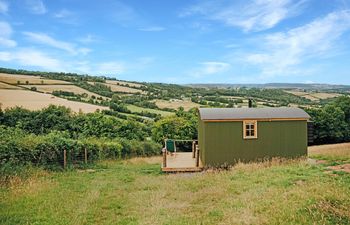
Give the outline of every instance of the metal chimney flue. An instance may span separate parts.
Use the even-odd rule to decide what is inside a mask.
[[[253,103],[252,99],[249,99],[248,102],[248,107],[251,108],[253,107]]]

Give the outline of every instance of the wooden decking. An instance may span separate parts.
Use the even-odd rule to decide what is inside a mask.
[[[162,171],[167,172],[197,172],[202,171],[202,167],[200,166],[196,167],[196,158],[192,158],[193,154],[192,152],[179,152],[171,154],[169,152],[166,156],[166,168],[162,163]]]

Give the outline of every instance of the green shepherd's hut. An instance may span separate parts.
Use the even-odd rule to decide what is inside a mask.
[[[200,158],[203,166],[218,166],[226,164],[231,165],[239,161],[246,162],[268,158],[277,157],[297,157],[307,155],[307,146],[308,142],[307,127],[307,123],[310,117],[306,112],[298,108],[280,107],[282,108],[199,108],[199,118],[198,141],[200,152]]]

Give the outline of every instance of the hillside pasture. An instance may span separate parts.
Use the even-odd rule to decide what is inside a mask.
[[[0,89],[18,89],[16,90],[21,89],[23,88],[17,86],[8,84],[6,83],[0,82]]]
[[[322,159],[343,160],[341,159],[350,160],[350,143],[342,143],[340,144],[323,145],[317,146],[312,146],[308,148],[309,157],[312,157]]]
[[[103,83],[99,83],[102,84],[106,86],[111,88],[111,91],[116,92],[125,93],[129,93],[134,94],[140,92],[138,93],[142,93],[144,94],[145,92],[141,90],[133,88],[122,86],[115,84]],[[95,85],[95,82],[88,82],[89,84],[94,85]]]
[[[0,101],[3,109],[10,108],[18,106],[22,106],[24,108],[31,110],[36,110],[41,109],[47,107],[51,104],[55,105],[59,105],[68,107],[72,109],[72,111],[77,112],[81,111],[87,113],[94,112],[98,109],[101,110],[109,108],[107,107],[100,106],[79,102],[71,101],[48,94],[40,93],[27,90],[6,90],[2,89],[4,90],[0,90]]]
[[[64,172],[48,172],[32,168],[31,177],[28,181],[14,180],[9,187],[0,189],[0,221],[4,224],[137,224],[209,224],[345,224],[350,224],[350,176],[347,172],[339,173],[324,173],[327,168],[324,164],[316,164],[312,165],[304,159],[286,160],[273,160],[260,163],[238,164],[231,169],[220,171],[210,170],[200,173],[188,174],[164,174],[160,172],[161,156],[150,158],[136,158],[128,160],[110,161],[101,162],[87,170],[72,170]],[[314,147],[312,149],[327,157],[330,149]]]
[[[312,93],[309,95],[319,99],[324,99],[333,98],[341,96],[341,94],[333,93]]]
[[[171,101],[163,100],[154,100],[155,104],[160,108],[164,108],[177,109],[180,107],[182,107],[187,111],[192,108],[199,108],[201,105],[197,103],[195,103],[189,100],[180,100],[176,99],[174,100],[169,100]]]
[[[142,85],[138,83],[128,82],[124,81],[112,80],[106,80],[107,85],[108,84],[111,84],[120,86],[125,85],[129,85],[130,87],[134,87],[139,88],[143,86],[144,85]]]
[[[174,113],[160,110],[156,109],[145,108],[133,105],[127,105],[127,108],[132,112],[143,112],[141,111],[148,112],[158,114],[160,114],[162,116],[169,116],[174,115]]]
[[[324,99],[333,98],[341,96],[341,94],[333,93],[320,92],[320,93],[309,92],[305,92],[297,90],[285,90],[285,92],[301,97],[303,97],[312,101],[319,101],[320,99]]]
[[[66,81],[58,80],[45,79],[39,76],[26,75],[22,75],[10,74],[0,73],[0,82],[2,82],[10,84],[18,84],[19,81],[21,85],[22,84],[26,84],[27,80],[29,83],[30,84],[70,84],[70,83]]]
[[[72,92],[75,94],[76,94],[80,95],[85,93],[90,97],[94,95],[96,97],[98,97],[107,98],[89,91],[74,85],[69,84],[67,85],[21,85],[21,87],[24,87],[29,89],[32,87],[36,87],[38,91],[46,93],[50,93],[50,94],[54,91],[61,91]]]

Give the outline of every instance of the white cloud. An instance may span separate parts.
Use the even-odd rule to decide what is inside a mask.
[[[13,32],[12,28],[10,24],[6,22],[0,21],[0,46],[5,47],[11,48],[9,47],[14,47],[18,44],[13,40],[11,38],[11,36]]]
[[[10,56],[12,55],[8,52],[0,52],[0,61],[10,61],[12,57]]]
[[[200,77],[221,73],[227,71],[230,67],[230,63],[211,61],[209,61],[207,62],[198,63],[200,64],[200,66],[196,68],[191,70],[189,73],[191,76],[199,78]]]
[[[6,14],[8,11],[8,6],[7,2],[1,1],[0,2],[0,13]]]
[[[222,22],[229,26],[240,27],[244,32],[255,31],[260,31],[272,28],[285,19],[299,14],[306,0],[300,0],[296,1],[290,0],[261,0],[239,1],[225,0],[227,1],[209,1],[207,0],[186,9],[180,13],[180,16],[201,15],[207,19]]]
[[[297,66],[302,64],[307,60],[327,57],[333,54],[336,50],[338,38],[350,29],[350,11],[341,11],[331,13],[323,18],[316,19],[308,24],[292,29],[286,32],[280,32],[266,35],[262,37],[262,39],[257,40],[258,46],[261,50],[260,52],[248,54],[244,58],[245,61],[251,64],[259,66],[262,72],[262,76],[269,77],[280,75],[294,74],[301,73],[303,70],[308,71],[312,71],[312,68],[304,69],[298,69]]]
[[[160,26],[153,26],[149,27],[146,27],[138,29],[141,31],[152,32],[162,31],[166,29],[165,28]]]
[[[79,48],[78,47],[77,52],[83,55],[85,55],[89,54],[92,50],[88,48],[82,47],[84,48]]]
[[[13,40],[12,40],[2,37],[0,37],[0,46],[7,47],[14,47],[18,44]]]
[[[54,13],[53,14],[52,16],[60,22],[71,25],[80,25],[80,17],[78,13],[66,9],[62,9]]]
[[[23,32],[24,35],[30,40],[37,43],[46,45],[63,50],[68,52],[74,55],[77,54],[81,54],[85,55],[89,53],[91,50],[87,48],[77,48],[74,44],[67,42],[57,40],[50,36],[46,34],[42,33],[27,32]]]
[[[19,50],[10,52],[0,52],[0,61],[5,61],[7,62],[12,61],[22,66],[33,66],[41,68],[46,70],[53,71],[64,71],[63,63],[56,59],[51,57],[44,53],[40,51],[31,49],[21,49],[23,50]]]
[[[31,13],[36,14],[45,14],[47,11],[46,7],[43,2],[42,0],[26,0],[26,4]]]
[[[98,40],[98,38],[96,36],[89,34],[84,37],[78,39],[76,40],[84,44],[89,44],[95,42],[99,41]]]
[[[74,15],[74,13],[68,10],[64,9],[63,9],[59,11],[53,15],[55,18],[64,18],[69,17],[73,15]]]
[[[111,8],[113,7],[115,9],[112,16],[112,19],[122,25],[125,26],[129,25],[130,23],[134,23],[138,18],[139,17],[135,10],[131,7],[119,1],[115,1],[111,7]]]

